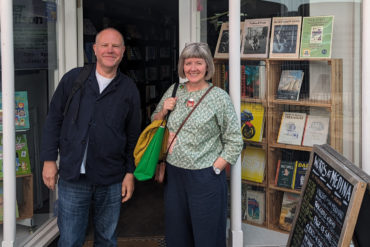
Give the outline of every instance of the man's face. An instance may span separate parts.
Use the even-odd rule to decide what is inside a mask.
[[[96,42],[93,47],[97,60],[97,66],[104,70],[105,69],[117,69],[122,59],[125,49],[121,35],[117,31],[108,29],[100,33],[97,38]]]

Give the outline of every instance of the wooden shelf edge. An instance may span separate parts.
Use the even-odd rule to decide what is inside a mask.
[[[268,146],[275,148],[288,149],[295,150],[306,151],[311,152],[313,148],[314,147],[303,146],[293,145],[285,144],[275,143],[276,142],[272,143]]]
[[[16,178],[29,177],[34,175],[31,173],[30,174],[20,175],[16,175]],[[0,181],[4,180],[3,179],[3,177],[0,177]]]
[[[266,180],[265,180],[261,183],[256,182],[247,180],[246,179],[242,179],[242,183],[246,184],[260,187],[264,187],[264,189],[267,185]]]
[[[243,61],[265,61],[269,60],[269,58],[255,57],[251,57],[247,58],[241,57],[240,60]],[[215,63],[220,62],[224,62],[229,60],[229,57],[226,57],[222,58],[213,58],[213,59]]]
[[[247,141],[249,140],[243,140],[244,144],[249,144],[255,146],[261,146],[265,148],[266,148],[267,144],[267,142],[265,138],[263,138],[261,142]]]
[[[297,101],[291,100],[273,99],[269,101],[270,104],[283,105],[291,105],[302,106],[327,108],[331,109],[332,107],[332,103],[329,101],[310,100],[299,100]]]
[[[265,107],[266,107],[267,101],[265,99],[257,98],[253,98],[242,96],[241,97],[241,102],[250,103],[260,103]]]
[[[290,57],[272,58],[253,57],[244,58],[246,57],[241,57],[240,60],[243,61],[285,61],[319,61],[328,62],[336,60],[343,60],[340,58],[298,58]],[[222,62],[230,60],[229,59],[229,57],[217,58],[214,57],[213,60],[217,62],[218,61]]]
[[[276,185],[269,185],[269,189],[274,190],[285,192],[288,192],[296,194],[300,194],[301,192],[302,191],[287,188],[275,186]]]

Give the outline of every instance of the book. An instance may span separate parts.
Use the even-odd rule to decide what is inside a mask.
[[[264,117],[265,109],[262,104],[256,103],[248,103],[242,102],[241,105],[241,128],[242,136],[244,141],[251,141],[260,142],[262,141],[264,125]]]
[[[303,187],[305,175],[308,168],[309,161],[296,161],[295,164],[293,175],[292,185],[291,188],[297,190],[302,188]]]
[[[283,70],[281,74],[277,92],[277,99],[283,99],[294,100],[298,101],[304,74],[303,70]]]
[[[329,121],[330,121],[328,116],[311,115],[307,115],[307,117],[302,143],[303,146],[312,146],[315,144],[319,145],[326,144],[327,142],[328,135],[329,129]]]
[[[229,54],[229,23],[222,23],[221,30],[220,28],[220,33],[218,39],[214,56],[214,58],[228,58]]]
[[[242,150],[242,162],[241,166],[242,172],[242,179],[246,179],[247,180],[256,182],[261,183],[263,182],[265,174],[266,156],[265,150],[261,148],[254,147],[250,146],[248,146]]]
[[[15,126],[16,130],[26,130],[30,128],[29,118],[28,101],[27,91],[16,91],[14,96],[15,98]],[[0,91],[0,131],[2,131],[2,94]]]
[[[246,219],[249,221],[259,224],[263,224],[265,220],[265,193],[261,191],[249,190],[247,190],[246,197],[247,206],[245,211],[244,214],[246,214]]]
[[[222,23],[218,39],[215,51],[214,58],[228,58],[229,56],[229,23],[227,22],[223,22],[225,23]],[[244,24],[244,22],[243,21],[240,25],[240,35],[242,39],[242,32]]]
[[[301,40],[300,55],[301,58],[331,58],[332,42],[333,32],[334,16],[316,16],[312,17],[303,17]]]
[[[244,22],[244,26],[242,34],[242,41],[241,58],[255,57],[258,58],[268,58],[268,49],[269,45],[270,33],[271,20],[269,17],[264,19],[246,19]]]
[[[31,169],[30,162],[29,153],[26,134],[24,133],[16,133],[15,150],[16,148],[16,162],[15,167],[16,171],[16,175],[24,175],[31,174]],[[3,177],[3,138],[1,135],[0,140],[0,177]]]
[[[266,63],[263,61],[260,62],[259,71],[259,97],[260,99],[264,99],[265,98],[266,86]]]
[[[306,113],[290,112],[283,112],[277,141],[278,143],[294,145],[301,145],[302,138],[305,124],[306,120]]]
[[[257,98],[259,97],[260,83],[260,76],[259,74],[260,70],[260,66],[256,65],[257,66],[251,65],[243,65],[241,66],[242,70],[241,78],[242,90],[242,96],[244,96],[252,98]]]
[[[291,188],[293,179],[293,175],[295,166],[295,162],[293,161],[281,160],[280,163],[278,173],[277,186],[281,187],[290,188]]]
[[[289,231],[291,230],[293,221],[294,220],[294,216],[297,210],[297,206],[300,198],[299,194],[290,193],[288,192],[284,192],[279,221],[279,227],[284,230]]]
[[[299,49],[301,29],[302,17],[274,17],[272,20],[272,26],[270,46],[270,51],[269,58],[299,58]]]

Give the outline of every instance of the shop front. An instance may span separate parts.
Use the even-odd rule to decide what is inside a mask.
[[[0,184],[3,195],[4,210],[0,235],[4,246],[46,246],[58,237],[56,208],[57,192],[48,190],[42,182],[42,164],[39,158],[41,133],[51,97],[63,74],[74,67],[95,62],[92,46],[97,32],[106,27],[113,27],[122,32],[125,38],[126,52],[119,69],[134,80],[141,94],[143,129],[150,121],[150,115],[161,96],[170,85],[179,80],[177,74],[177,62],[179,53],[187,42],[198,41],[207,42],[215,58],[216,72],[212,82],[228,91],[238,112],[248,107],[263,107],[262,122],[253,126],[260,129],[260,140],[245,139],[245,150],[230,175],[230,236],[233,246],[241,246],[243,239],[242,224],[249,224],[289,234],[289,228],[284,228],[279,222],[284,194],[288,192],[299,195],[300,191],[293,188],[281,188],[275,182],[279,161],[305,161],[312,148],[301,141],[297,144],[282,141],[279,132],[283,116],[288,113],[299,113],[308,116],[320,116],[320,120],[327,119],[325,141],[363,170],[370,172],[367,154],[363,149],[370,138],[369,132],[366,128],[366,119],[370,118],[367,108],[368,104],[366,96],[370,89],[362,83],[370,74],[364,69],[369,57],[367,43],[362,41],[369,33],[363,20],[370,15],[370,8],[365,1],[276,0],[264,1],[244,0],[240,1],[226,0],[147,1],[139,0],[132,2],[117,0],[105,2],[99,1],[14,0],[0,2],[2,11],[11,3],[12,15],[6,20],[3,11],[1,17],[2,34],[8,34],[4,27],[10,18],[14,25],[9,31],[15,41],[2,37],[2,127],[0,164],[3,168]],[[163,240],[164,231],[162,195],[163,187],[150,183],[136,183],[136,194],[132,201],[122,208],[121,222],[132,220],[135,210],[150,224],[158,226],[141,233],[140,222],[131,229],[121,228],[120,233],[122,238],[137,237],[149,237]],[[329,55],[323,53],[314,57],[305,57],[300,52],[305,17],[321,17],[333,17],[329,22],[332,26]],[[275,47],[277,30],[284,25],[274,24],[276,17],[300,17],[301,22],[295,33],[286,31],[291,37],[281,38],[287,43],[296,41],[296,54],[287,50],[278,53]],[[302,71],[303,77],[297,100],[291,101],[279,98],[278,89],[283,70]],[[263,151],[264,155],[262,180],[257,182],[243,176],[246,153],[257,149]],[[263,217],[256,220],[248,216],[247,190],[261,193],[264,202]],[[269,19],[268,35],[258,33],[260,28],[253,27],[248,31],[247,25],[257,19]],[[11,56],[5,49],[6,42],[14,42],[14,67],[10,68],[6,64]],[[256,67],[258,71],[258,82],[248,78]],[[8,83],[14,73],[14,86]],[[264,46],[266,53],[256,51]],[[9,163],[17,165],[14,172]],[[325,29],[315,26],[318,33]],[[313,38],[318,43],[320,33]],[[145,204],[153,206],[151,212]]]

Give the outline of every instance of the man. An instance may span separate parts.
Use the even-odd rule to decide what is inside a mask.
[[[57,88],[51,101],[49,111],[43,131],[41,151],[41,158],[44,162],[43,175],[44,184],[53,191],[59,174],[58,189],[58,225],[60,233],[59,246],[83,246],[88,222],[89,208],[92,207],[95,246],[117,246],[116,229],[119,217],[121,204],[130,199],[134,190],[134,164],[133,151],[140,132],[140,100],[138,91],[134,83],[126,76],[118,71],[118,66],[121,61],[125,50],[123,37],[116,29],[107,28],[97,34],[95,43],[93,48],[97,59],[96,67],[91,73],[81,89],[74,94],[67,112],[63,114],[69,94],[81,69],[76,67],[64,75]],[[58,152],[60,157],[59,170],[56,163]]]

